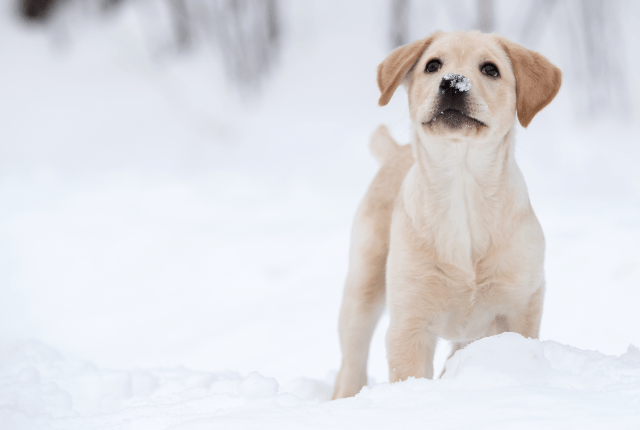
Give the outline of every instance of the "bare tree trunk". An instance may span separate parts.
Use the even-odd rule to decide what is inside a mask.
[[[408,38],[409,26],[409,0],[392,0],[392,4],[390,34],[392,48],[396,48],[409,42]]]
[[[172,17],[176,43],[178,50],[183,51],[187,50],[191,47],[192,41],[192,29],[185,0],[169,0],[169,4]]]
[[[539,38],[545,27],[549,22],[550,18],[557,3],[557,0],[536,0],[531,3],[529,10],[526,14],[526,19],[521,29],[520,40],[525,46],[533,46],[537,45]]]
[[[598,116],[627,116],[631,107],[627,86],[628,77],[624,65],[624,39],[620,32],[619,14],[621,10],[621,2],[613,0],[591,0],[567,3],[561,2],[563,9],[564,25],[560,29],[562,36],[558,38],[563,54],[572,60],[567,63],[567,70],[573,79],[573,95],[582,114],[592,118]]]
[[[262,79],[271,69],[278,53],[280,38],[280,33],[278,9],[276,0],[217,0],[210,15],[211,22],[202,22],[206,27],[210,27],[212,37],[222,56],[229,78],[247,89],[258,87]]]
[[[22,0],[20,7],[22,16],[27,19],[34,20],[44,20],[48,18],[51,11],[57,0]]]
[[[267,17],[269,41],[274,44],[276,44],[279,42],[280,34],[280,23],[276,1],[277,0],[267,0]]]
[[[102,0],[102,9],[106,11],[114,8],[118,6],[123,3],[124,3],[124,0]]]
[[[493,0],[477,0],[477,13],[478,19],[477,28],[481,31],[487,33],[493,32],[495,27],[495,20],[494,7]]]

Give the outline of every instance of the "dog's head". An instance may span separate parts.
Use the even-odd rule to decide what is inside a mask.
[[[419,135],[426,137],[433,135],[455,138],[459,137],[483,139],[504,136],[513,125],[516,113],[522,126],[526,127],[537,113],[555,98],[561,84],[561,72],[544,57],[519,45],[496,35],[477,32],[464,32],[444,33],[438,32],[426,38],[398,48],[391,53],[378,67],[378,85],[382,93],[379,102],[381,106],[386,105],[399,85],[404,83],[408,92],[411,119]]]

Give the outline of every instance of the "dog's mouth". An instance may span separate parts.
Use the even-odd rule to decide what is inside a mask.
[[[439,109],[434,112],[427,121],[423,121],[421,124],[427,126],[437,124],[442,124],[454,129],[464,126],[481,127],[487,127],[487,125],[481,121],[465,114],[461,110],[454,108],[448,108],[444,109]]]

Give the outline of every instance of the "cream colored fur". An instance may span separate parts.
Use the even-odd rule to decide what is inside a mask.
[[[340,315],[339,328],[343,360],[335,385],[334,398],[353,396],[367,383],[366,367],[370,340],[386,300],[391,319],[387,337],[387,353],[390,381],[395,382],[411,377],[433,377],[433,356],[437,338],[453,340],[454,351],[477,339],[505,331],[513,331],[528,337],[538,337],[544,292],[544,235],[530,204],[525,183],[514,157],[516,111],[522,124],[526,126],[537,112],[551,101],[560,87],[561,73],[543,57],[493,34],[466,33],[439,33],[396,50],[378,68],[378,83],[382,94],[380,104],[386,104],[401,81],[407,89],[414,137],[411,145],[398,146],[383,126],[372,137],[372,151],[382,165],[358,209],[352,232],[350,263]],[[468,97],[471,116],[487,126],[465,126],[453,129],[433,120],[440,80],[445,73],[456,73],[468,78],[472,86]],[[490,78],[482,73],[481,66],[489,60],[500,69],[500,78]],[[442,60],[442,67],[437,73],[424,73],[427,62],[435,58]]]

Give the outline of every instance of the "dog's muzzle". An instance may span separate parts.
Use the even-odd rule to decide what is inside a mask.
[[[438,90],[439,95],[437,105],[434,110],[430,120],[422,124],[441,122],[450,128],[455,129],[465,125],[468,126],[487,126],[484,123],[472,117],[469,112],[468,99],[472,86],[470,80],[464,76],[453,73],[449,73],[444,75],[441,79]]]

